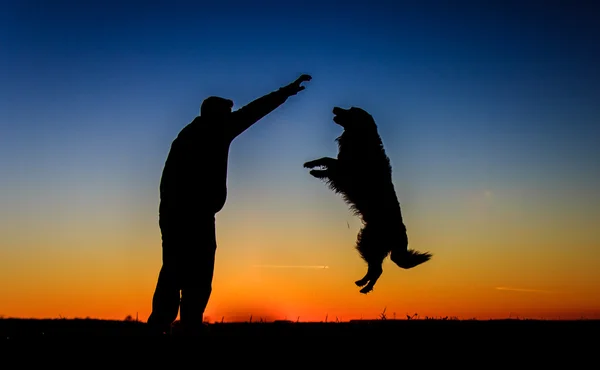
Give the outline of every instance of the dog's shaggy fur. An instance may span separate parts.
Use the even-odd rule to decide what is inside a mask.
[[[347,109],[336,107],[332,110],[334,115],[333,121],[344,128],[343,132],[336,140],[339,150],[337,158],[325,157],[304,163],[304,167],[311,169],[311,175],[326,182],[331,189],[342,196],[344,200],[364,224],[357,237],[356,248],[362,258],[368,265],[368,271],[364,277],[354,283],[361,288],[360,292],[365,294],[371,291],[382,273],[382,265],[385,258],[390,254],[390,258],[395,264],[404,269],[410,269],[427,261],[433,256],[429,252],[423,253],[408,248],[408,238],[399,203],[392,181],[392,171],[389,159],[386,154],[373,117],[362,109],[354,107]]]

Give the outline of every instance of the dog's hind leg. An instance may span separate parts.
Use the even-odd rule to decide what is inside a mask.
[[[369,269],[366,276],[358,282],[362,282],[365,278],[369,280],[368,284],[363,287],[360,291],[361,293],[366,294],[372,291],[375,284],[383,272],[383,270],[380,265],[376,267],[370,266],[369,265]]]
[[[359,280],[355,281],[355,283],[358,287],[362,287],[366,285],[369,281],[369,272],[367,272],[364,277]]]
[[[360,287],[364,286],[360,291],[361,293],[366,294],[372,291],[374,286],[382,274],[383,270],[382,270],[381,266],[375,266],[371,265],[368,269],[367,274],[361,279],[355,282],[356,285]]]

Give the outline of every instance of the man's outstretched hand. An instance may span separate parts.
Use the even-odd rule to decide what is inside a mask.
[[[299,92],[305,89],[305,86],[301,86],[302,81],[303,82],[309,81],[313,78],[309,75],[305,74],[303,74],[296,80],[290,84],[285,87],[289,92],[290,95],[295,95]]]

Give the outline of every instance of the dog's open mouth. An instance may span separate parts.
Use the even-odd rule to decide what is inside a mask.
[[[343,127],[345,126],[342,124],[339,116],[334,116],[333,121],[337,124]]]
[[[343,109],[338,107],[334,107],[333,110],[334,118],[333,116],[333,121],[337,124],[343,127],[345,126],[341,123],[341,115],[346,111]]]

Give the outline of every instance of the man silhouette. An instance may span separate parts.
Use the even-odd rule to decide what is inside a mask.
[[[195,334],[202,331],[203,315],[211,294],[216,248],[215,216],[225,205],[227,194],[227,172],[229,148],[233,140],[252,125],[284,103],[288,98],[305,89],[300,83],[312,80],[310,75],[301,75],[297,80],[250,103],[232,113],[233,101],[213,96],[204,100],[201,106],[201,114],[184,127],[172,143],[163,171],[160,184],[159,226],[162,236],[162,264],[152,301],[152,311],[147,324],[154,333],[168,333],[179,312],[181,326],[185,333]]]

